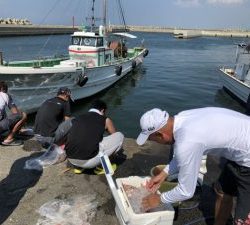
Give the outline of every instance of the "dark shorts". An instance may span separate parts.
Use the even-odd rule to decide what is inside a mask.
[[[47,146],[47,144],[56,143],[54,144],[60,145],[65,144],[67,137],[67,135],[69,131],[72,126],[72,119],[74,118],[71,118],[61,123],[56,130],[54,136],[52,137],[45,137],[38,134],[35,135],[38,142],[39,141],[43,146]]]
[[[12,129],[15,125],[16,123],[22,119],[22,114],[18,113],[16,114],[12,114],[8,116],[8,117],[1,120],[0,123],[0,134],[7,131]]]
[[[219,179],[219,182],[222,188],[223,192],[229,195],[237,197],[237,202],[235,212],[235,220],[241,219],[244,221],[250,213],[250,168],[242,166],[239,165],[234,162],[230,161],[228,161],[223,170],[221,175]]]

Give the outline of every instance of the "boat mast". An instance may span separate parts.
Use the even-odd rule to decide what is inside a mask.
[[[95,0],[92,0],[92,6],[91,11],[92,9],[91,23],[91,32],[95,31],[94,30],[95,25],[95,21],[94,8]]]
[[[96,21],[98,21],[102,19],[102,18],[96,18],[95,15],[95,0],[92,0],[91,14],[92,14],[91,16],[86,18],[86,20],[90,20],[91,26],[91,32],[94,32],[96,28]],[[106,7],[107,9],[106,4],[106,0],[103,0],[103,23],[104,29],[106,26],[106,12],[107,10]],[[105,29],[104,30],[105,33]]]
[[[107,27],[106,29],[107,23],[106,25],[107,11],[107,0],[103,0],[103,21],[104,31],[104,35],[106,35],[106,31]]]

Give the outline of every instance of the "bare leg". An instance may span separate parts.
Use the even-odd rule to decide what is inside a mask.
[[[220,191],[215,187],[214,189],[216,193],[216,197],[215,212],[215,221],[214,225],[225,225],[230,216],[232,210],[233,204],[233,196],[228,195]]]
[[[8,135],[5,139],[4,141],[9,141],[13,139],[14,134],[20,130],[26,121],[27,119],[27,114],[23,112],[22,113],[22,119],[18,121]]]

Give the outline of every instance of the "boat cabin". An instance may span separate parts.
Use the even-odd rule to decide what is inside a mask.
[[[237,51],[236,61],[234,70],[235,72],[234,74],[236,78],[240,80],[249,84],[250,84],[250,45],[248,45],[244,47],[243,48],[240,52],[239,48]]]
[[[69,51],[70,59],[75,60],[84,60],[86,64],[87,67],[92,67],[101,66],[106,64],[110,64],[113,60],[114,58],[114,54],[113,50],[107,47],[107,42],[103,34],[103,27],[99,27],[99,33],[91,32],[79,31],[81,32],[75,32],[72,36],[71,44],[69,47]]]

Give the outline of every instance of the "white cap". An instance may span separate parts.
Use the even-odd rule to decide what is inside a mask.
[[[151,134],[157,131],[167,124],[167,119],[168,121],[169,116],[168,112],[162,110],[157,108],[155,108],[143,114],[140,120],[140,125],[142,130],[136,141],[138,145],[141,145],[145,143],[149,136]]]

